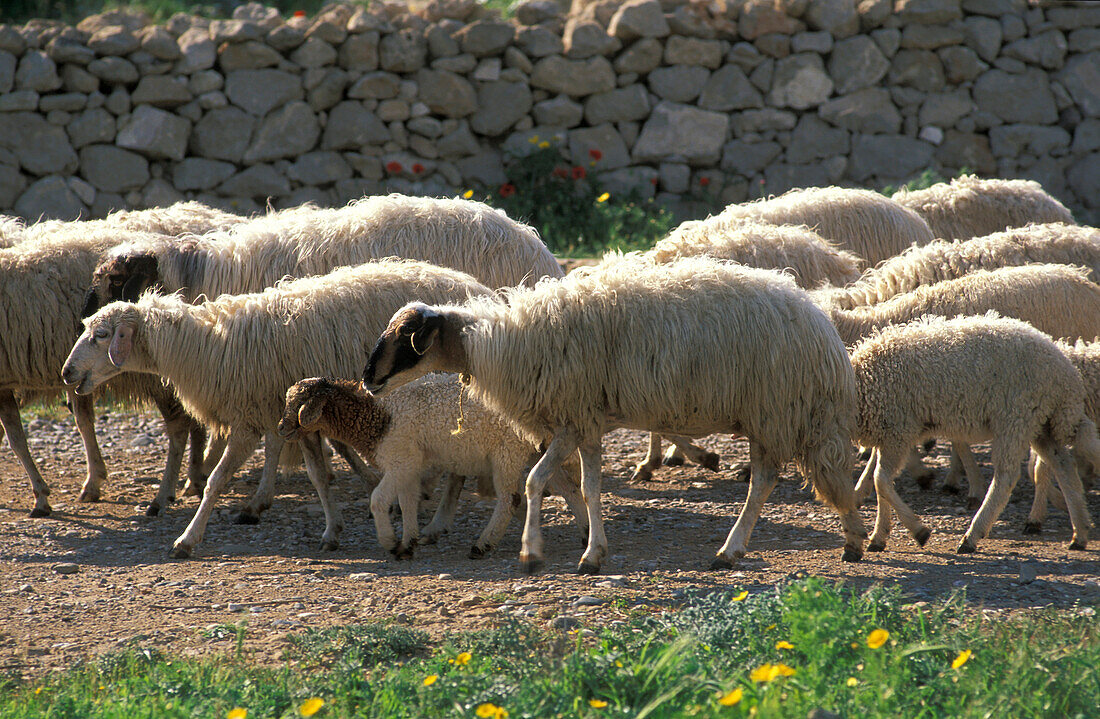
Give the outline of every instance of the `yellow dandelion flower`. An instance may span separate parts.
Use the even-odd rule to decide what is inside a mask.
[[[958,669],[967,663],[972,654],[971,650],[968,649],[961,651],[951,664],[951,669]]]
[[[247,715],[247,711],[245,708],[237,707],[228,712],[227,719],[246,719]]]
[[[785,649],[792,649],[795,647],[791,643],[785,640],[781,640],[776,643],[774,647],[778,650]]]
[[[755,669],[750,674],[750,680],[754,682],[765,682],[770,681],[773,677],[772,673],[773,665],[767,663]]]
[[[848,687],[854,687],[858,685],[858,680],[854,677],[849,677],[846,682]]]
[[[597,164],[597,161],[593,160],[589,162],[589,165],[593,167]]]
[[[423,681],[423,686],[427,687],[435,683],[438,679],[438,675],[433,674],[425,677]]]
[[[732,602],[738,602],[743,601],[747,598],[749,594],[748,590],[744,590],[732,598]]]
[[[857,649],[859,648],[859,644],[856,642],[852,642],[849,646],[853,649]]]
[[[546,141],[542,141],[538,143],[538,147],[541,149],[545,149],[550,147],[550,142]]]
[[[597,203],[603,203],[609,200],[611,193],[605,192],[597,197]]]
[[[473,197],[474,193],[473,189],[469,189],[464,192],[462,196],[466,199],[470,199]]]
[[[615,661],[615,666],[618,668],[623,668],[623,666],[624,666],[622,662],[618,660]]]
[[[588,703],[593,708],[599,709],[604,708],[608,706],[608,702],[603,700],[597,699],[590,699]]]
[[[508,711],[501,707],[497,707],[497,710],[494,716],[494,719],[508,719],[509,714]]]
[[[796,673],[795,669],[787,665],[781,663],[774,665],[774,670],[773,670],[776,676],[780,676],[785,677],[792,676]]]
[[[777,628],[777,624],[771,624],[765,628],[766,632],[774,629]]]
[[[478,705],[475,711],[477,717],[484,719],[489,719],[497,716],[497,714],[499,707],[491,703],[485,703]]]
[[[736,688],[731,691],[724,693],[719,693],[717,701],[721,706],[733,706],[739,703],[743,697],[743,690],[740,688]]]
[[[37,695],[41,693],[43,689],[44,688],[40,686],[35,689],[34,694]]]
[[[875,629],[867,636],[867,646],[872,649],[877,649],[881,647],[886,643],[890,636],[888,631],[883,629]]]
[[[300,715],[304,717],[310,717],[317,713],[321,709],[324,704],[324,700],[318,697],[313,697],[303,702],[299,709]]]
[[[540,141],[540,139],[538,135],[534,135],[527,139],[530,144],[537,145]]]
[[[464,666],[470,661],[472,657],[471,653],[467,652],[462,652],[455,657],[454,662],[456,666]]]

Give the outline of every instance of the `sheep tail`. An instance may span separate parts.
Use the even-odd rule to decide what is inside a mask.
[[[802,474],[813,487],[816,498],[841,512],[847,512],[855,509],[856,505],[851,477],[853,458],[852,446],[846,438],[838,435],[827,438],[816,447],[808,449],[806,453],[797,463]]]
[[[1100,470],[1100,439],[1097,432],[1097,427],[1091,419],[1084,417],[1076,427],[1076,436],[1072,447],[1078,455],[1086,460],[1091,464],[1094,471]]]

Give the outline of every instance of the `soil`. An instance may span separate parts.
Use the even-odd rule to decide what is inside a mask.
[[[644,455],[645,437],[639,432],[617,431],[604,438],[603,509],[610,552],[598,577],[573,574],[583,543],[562,500],[553,497],[545,503],[546,569],[538,576],[524,576],[517,567],[522,515],[517,513],[502,544],[485,559],[470,560],[467,553],[490,514],[491,502],[464,492],[455,529],[434,545],[419,546],[413,559],[397,562],[375,542],[366,483],[337,460],[335,490],[347,523],[338,551],[319,551],[324,516],[302,469],[280,479],[275,504],[255,527],[233,524],[234,509],[250,496],[259,478],[262,455],[258,452],[229,486],[192,560],[169,560],[167,551],[192,517],[198,498],[179,499],[157,518],[143,515],[159,480],[165,442],[154,415],[109,410],[96,425],[111,474],[98,504],[76,502],[84,475],[83,451],[70,418],[28,421],[33,452],[52,491],[53,516],[29,519],[32,503],[25,473],[6,446],[0,455],[0,672],[31,676],[127,646],[148,647],[186,656],[234,650],[236,638],[211,626],[248,622],[244,646],[258,661],[279,662],[288,636],[312,628],[389,619],[404,622],[441,638],[446,632],[486,627],[508,614],[562,629],[602,625],[635,611],[660,611],[677,602],[685,590],[738,587],[761,592],[801,573],[845,581],[860,588],[876,582],[898,585],[914,603],[964,591],[977,610],[1002,614],[1048,606],[1092,614],[1100,600],[1100,541],[1087,551],[1068,551],[1070,528],[1065,512],[1052,511],[1040,537],[1021,534],[1033,493],[1027,482],[1019,482],[1011,502],[975,555],[954,554],[970,518],[963,497],[918,488],[905,475],[897,481],[902,495],[935,531],[923,549],[896,525],[888,549],[856,564],[840,562],[843,541],[836,515],[813,499],[790,467],[765,507],[746,556],[733,571],[708,571],[748,491],[731,466],[747,459],[746,443],[716,436],[701,442],[724,457],[720,473],[696,467],[661,468],[650,482],[630,483],[631,468]],[[947,466],[947,449],[939,445],[929,458],[942,472]],[[1100,516],[1100,491],[1087,494],[1092,516]],[[421,527],[429,520],[434,499],[421,506]],[[869,528],[874,520],[870,503],[862,509]],[[987,455],[979,456],[988,475]]]

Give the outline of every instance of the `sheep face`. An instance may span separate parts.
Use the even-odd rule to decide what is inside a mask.
[[[431,371],[455,371],[443,361],[440,335],[444,330],[444,315],[423,303],[412,303],[395,314],[373,349],[364,371],[363,387],[379,397],[392,390]]]
[[[106,381],[126,370],[132,369],[134,341],[141,324],[140,318],[132,307],[120,303],[117,307],[107,308],[86,321],[86,328],[74,345],[62,369],[62,378],[65,384],[73,388],[76,393],[82,395],[89,394]]]
[[[145,290],[160,284],[156,256],[150,251],[132,251],[113,254],[98,265],[93,274],[92,283],[86,295],[81,317],[87,319],[102,307],[114,301],[135,302]]]
[[[309,378],[298,382],[287,390],[285,409],[277,427],[280,436],[289,441],[296,441],[305,435],[318,430],[325,404],[327,391],[331,388],[331,383],[324,378]]]

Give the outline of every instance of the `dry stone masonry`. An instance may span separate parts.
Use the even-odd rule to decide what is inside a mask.
[[[257,3],[241,6],[228,21],[177,15],[161,26],[118,11],[90,17],[73,27],[47,20],[0,28],[0,211],[25,217],[100,217],[112,209],[152,206],[189,198],[245,213],[311,201],[330,206],[384,191],[448,196],[505,182],[504,164],[544,141],[556,142],[567,162],[597,171],[612,193],[629,189],[672,203],[702,187],[730,203],[799,186],[838,184],[879,187],[932,168],[948,176],[965,167],[982,175],[1033,178],[1093,224],[1100,218],[1100,3],[1023,0],[608,0],[578,3],[570,16],[554,0],[525,0],[504,20],[470,0],[328,6],[316,17],[285,17]]]

